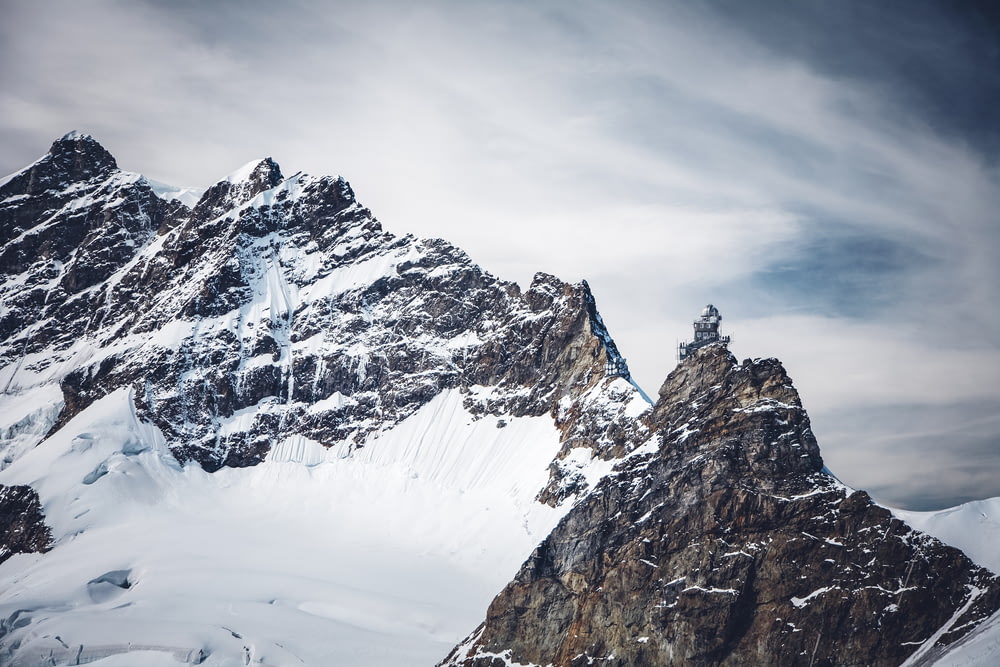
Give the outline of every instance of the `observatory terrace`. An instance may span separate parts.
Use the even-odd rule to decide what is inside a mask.
[[[910,655],[933,656],[1000,609],[1000,580],[971,562],[961,552],[913,530],[872,501],[866,493],[846,488],[826,473],[807,417],[789,377],[776,359],[738,361],[719,343],[697,349],[668,376],[645,423],[657,437],[623,461],[568,513],[490,606],[485,620],[441,665],[479,667],[502,665],[707,665],[792,664],[872,666],[902,664]]]
[[[720,332],[721,316],[718,309],[713,304],[708,304],[703,310],[700,317],[693,322],[694,332],[693,340],[689,343],[680,343],[678,350],[678,360],[683,360],[689,356],[697,349],[713,343],[719,343],[728,344],[731,340],[729,336],[722,336]]]

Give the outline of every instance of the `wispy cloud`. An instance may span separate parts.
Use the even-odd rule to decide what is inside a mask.
[[[204,185],[254,156],[273,155],[290,172],[343,173],[390,230],[449,238],[491,271],[525,283],[536,269],[591,282],[604,314],[642,385],[654,390],[673,364],[674,343],[690,334],[689,321],[709,300],[721,305],[742,356],[781,356],[801,387],[823,445],[849,484],[854,474],[882,489],[910,489],[898,468],[873,476],[881,452],[920,451],[927,439],[911,428],[908,442],[895,438],[901,406],[921,406],[955,434],[955,443],[994,464],[1000,455],[976,447],[1000,431],[971,434],[963,428],[996,401],[1000,375],[1000,310],[992,307],[1000,287],[1000,180],[995,161],[975,144],[974,111],[950,132],[934,91],[962,92],[943,83],[914,88],[894,68],[905,55],[965,82],[967,50],[947,20],[930,25],[909,14],[881,43],[869,35],[870,10],[815,8],[779,12],[766,1],[759,5],[776,16],[716,11],[712,3],[370,3],[347,7],[303,1],[282,4],[169,2],[9,3],[0,32],[0,55],[7,64],[0,92],[5,173],[33,159],[56,136],[74,127],[96,134],[126,167],[178,185]],[[823,31],[833,25],[862,56],[842,56]],[[865,412],[867,439],[839,424]],[[958,489],[968,481],[958,474],[937,481]],[[999,495],[997,484],[975,487]]]

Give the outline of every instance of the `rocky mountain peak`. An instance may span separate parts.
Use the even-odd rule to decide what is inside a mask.
[[[678,403],[686,403],[696,396],[719,390],[729,381],[738,364],[725,345],[715,344],[696,350],[692,355],[690,362],[678,364],[668,375],[659,389],[655,415],[660,415]]]
[[[24,301],[1,326],[0,352],[13,362],[28,350],[40,354],[39,365],[47,368],[73,357],[75,366],[59,379],[65,403],[57,427],[100,398],[124,386],[134,389],[137,413],[161,429],[178,460],[198,460],[206,469],[259,464],[277,441],[304,434],[321,446],[361,447],[373,432],[401,422],[445,389],[466,392],[469,409],[479,414],[557,415],[563,433],[606,457],[622,453],[623,437],[576,437],[583,424],[620,420],[637,391],[626,383],[602,403],[608,358],[618,355],[586,284],[573,285],[540,273],[526,292],[483,271],[466,254],[444,241],[399,237],[383,230],[343,177],[283,176],[277,163],[269,158],[250,162],[209,189],[192,210],[158,200],[140,178],[126,192],[104,188],[86,194],[86,208],[74,190],[49,224],[1,250],[10,257],[28,257],[28,248],[62,239],[59,251],[67,262],[86,251],[87,263],[38,265],[39,280],[59,278],[67,293],[56,298],[42,290],[25,294],[17,280],[9,283],[14,299]],[[127,240],[112,236],[101,222],[113,214],[124,222],[112,228],[137,229]],[[73,344],[87,339],[96,351],[85,360],[73,355]],[[66,295],[106,280],[84,298],[66,299]],[[19,200],[11,203],[10,214],[28,216]],[[58,234],[58,225],[73,226],[81,235]],[[114,259],[111,263],[88,251],[92,246]],[[32,382],[15,373],[10,387]],[[585,488],[578,483],[552,503]],[[591,407],[575,404],[591,391]],[[122,201],[140,206],[126,215]]]
[[[15,195],[36,195],[49,190],[55,191],[64,188],[73,183],[79,183],[106,178],[118,168],[115,158],[99,143],[92,136],[72,131],[53,142],[47,154],[19,173],[0,188],[0,197]]]
[[[67,652],[66,632],[37,626],[79,599],[96,627],[115,628],[116,639],[94,646],[86,627],[75,634],[73,662],[165,641],[138,638],[178,636],[127,572],[135,571],[169,598],[196,599],[193,579],[171,583],[161,566],[141,563],[158,548],[104,539],[107,524],[130,532],[148,519],[147,502],[169,528],[156,538],[178,545],[188,539],[190,518],[216,509],[216,492],[241,496],[228,481],[271,480],[276,497],[299,496],[276,516],[269,507],[260,518],[234,506],[241,518],[226,523],[240,552],[278,553],[245,545],[246,533],[259,533],[256,518],[311,522],[310,528],[284,533],[321,557],[320,571],[335,570],[314,540],[315,525],[336,534],[338,517],[352,525],[359,506],[390,561],[412,553],[392,525],[402,525],[425,561],[424,542],[449,555],[436,568],[484,561],[494,572],[508,572],[629,443],[623,435],[648,406],[631,384],[605,370],[614,342],[601,322],[590,288],[543,275],[526,291],[485,271],[449,242],[386,232],[342,177],[283,176],[273,159],[252,162],[212,187],[194,207],[161,200],[145,178],[113,169],[103,177],[28,194],[6,192],[0,203],[0,481],[0,560],[13,552],[55,550],[42,567],[70,563],[75,593],[53,588],[27,606],[9,587],[0,586],[0,664],[32,663]],[[124,563],[97,569],[93,559],[67,556],[83,537],[102,541],[96,552]],[[190,634],[195,656],[200,646],[228,664],[228,649]],[[231,577],[231,562],[198,538],[213,567]],[[283,634],[287,629],[266,604],[260,631]],[[226,632],[222,642],[262,643],[242,626]],[[310,639],[324,658],[294,661],[330,664],[327,632]],[[284,665],[292,654],[280,648],[263,663]],[[198,509],[174,513],[169,504],[182,498]],[[248,573],[244,584],[285,581]],[[134,605],[103,604],[122,595],[134,595]],[[292,488],[299,473],[317,493]],[[298,559],[267,556],[281,570]],[[221,603],[230,589],[207,586]],[[445,505],[454,506],[458,519],[441,518]],[[442,651],[434,646],[419,662],[427,664]],[[121,607],[133,620],[119,624]],[[68,136],[59,145],[87,140]]]
[[[687,403],[702,395],[708,398],[728,395],[738,408],[745,408],[757,405],[780,404],[801,407],[801,401],[797,391],[781,362],[776,359],[747,359],[740,365],[724,344],[715,343],[696,350],[691,354],[690,361],[679,364],[666,378],[658,393],[658,399],[654,412],[654,420],[672,409],[679,403]]]
[[[230,177],[232,183],[249,182],[261,191],[269,189],[279,184],[284,178],[279,165],[269,156],[258,161],[249,174],[245,177],[239,172]]]
[[[927,657],[938,654],[1000,609],[1000,580],[956,550],[909,528],[861,492],[850,490],[823,472],[819,450],[794,386],[777,359],[747,360],[740,365],[722,344],[698,348],[666,378],[654,409],[640,417],[649,429],[630,436],[647,438],[570,511],[491,604],[484,623],[441,664],[486,667],[502,664],[545,665],[742,665],[746,664],[899,665],[912,654]]]
[[[671,444],[669,455],[699,453],[713,456],[717,447],[727,448],[733,454],[732,463],[741,462],[733,472],[741,476],[751,473],[758,484],[784,485],[795,481],[794,473],[808,475],[822,470],[823,462],[806,413],[791,379],[777,359],[749,359],[739,364],[724,344],[712,344],[696,350],[670,373],[661,387],[658,400],[646,421],[651,429],[660,431]],[[751,438],[743,437],[748,430],[758,435]]]
[[[118,168],[117,161],[101,144],[90,135],[72,131],[54,142],[49,151],[53,164],[58,166],[72,181],[81,181],[96,178],[106,177],[114,170]]]
[[[141,175],[119,171],[114,158],[92,137],[73,132],[53,142],[50,152],[8,180],[0,189],[0,293],[5,307],[0,310],[0,359],[7,360],[15,349],[22,355],[45,348],[57,341],[68,346],[79,337],[76,321],[95,318],[88,301],[72,297],[102,282],[128,262],[148,243],[164,220],[182,206],[161,201]]]
[[[255,160],[214,185],[193,208],[158,198],[144,177],[123,172],[92,137],[71,133],[56,141],[48,154],[0,186],[0,485],[0,561],[13,552],[52,550],[74,576],[52,577],[45,560],[24,573],[24,588],[55,586],[33,606],[0,591],[0,660],[42,660],[68,650],[59,615],[85,609],[97,627],[113,628],[116,609],[138,613],[148,622],[123,624],[154,637],[164,616],[141,604],[148,590],[165,589],[160,562],[143,561],[156,547],[135,548],[135,570],[153,586],[134,586],[117,561],[103,576],[67,547],[119,560],[92,526],[115,526],[131,549],[135,515],[114,511],[135,499],[153,506],[196,489],[180,519],[161,513],[155,523],[183,535],[201,497],[219,498],[231,481],[267,482],[339,480],[366,494],[390,475],[401,484],[394,504],[374,499],[373,524],[418,521],[414,535],[437,523],[481,549],[487,533],[494,544],[517,543],[504,572],[549,533],[489,608],[485,623],[446,659],[448,665],[583,665],[898,664],[912,654],[926,657],[960,639],[1000,607],[1000,581],[953,549],[922,535],[826,473],[807,414],[784,367],[775,359],[736,360],[720,341],[695,347],[664,381],[654,405],[635,385],[588,286],[537,273],[527,290],[489,274],[447,241],[386,232],[342,177],[283,176],[272,159]],[[314,528],[357,500],[348,494],[301,497],[302,538],[313,548]],[[479,523],[471,528],[441,522],[438,507],[464,505],[474,495],[491,516],[447,515]],[[77,648],[76,661],[136,644],[126,628],[111,647]],[[229,641],[250,642],[226,627],[212,651]],[[230,528],[237,552],[246,552],[244,531]],[[105,604],[126,591],[138,604]],[[272,631],[269,604],[257,633]],[[411,498],[432,509],[407,514]]]

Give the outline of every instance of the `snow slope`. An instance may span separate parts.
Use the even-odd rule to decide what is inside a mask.
[[[894,514],[916,529],[930,534],[944,542],[960,549],[978,564],[995,572],[1000,572],[1000,497],[969,502],[949,509],[922,512],[892,509]],[[936,667],[994,667],[1000,664],[1000,614],[997,614],[942,656],[931,662]]]
[[[174,199],[180,201],[190,209],[199,201],[205,190],[199,188],[174,186],[150,179],[146,178],[147,182],[157,196],[168,201]]]
[[[550,417],[505,418],[474,417],[463,409],[460,391],[445,391],[396,428],[376,436],[379,442],[347,456],[306,441],[281,443],[260,466],[207,473],[196,465],[178,466],[155,428],[138,422],[128,390],[120,390],[91,405],[39,448],[31,450],[0,473],[0,484],[29,483],[39,490],[57,545],[48,555],[16,555],[0,566],[0,617],[9,629],[0,662],[29,666],[52,654],[58,660],[106,658],[98,664],[132,664],[117,656],[133,647],[141,664],[170,664],[162,656],[191,661],[204,651],[206,665],[243,665],[246,658],[260,664],[361,665],[433,664],[474,625],[493,596],[564,512],[533,501],[548,476],[547,466],[559,448],[558,434]]]
[[[1000,573],[1000,497],[969,502],[949,509],[924,512],[890,509],[894,514],[913,527],[936,537],[942,541],[963,550],[972,560],[996,573]]]
[[[936,667],[996,667],[1000,662],[1000,611],[958,643],[944,655],[929,663]]]

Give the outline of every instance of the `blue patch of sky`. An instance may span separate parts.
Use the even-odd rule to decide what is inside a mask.
[[[880,2],[807,0],[791,3],[780,0],[761,0],[751,3],[735,3],[724,0],[705,0],[699,7],[718,21],[733,26],[785,58],[796,58],[829,75],[863,81],[897,101],[899,110],[928,124],[940,133],[979,149],[984,158],[995,160],[1000,152],[1000,117],[995,111],[1000,99],[1000,5],[992,0],[962,0],[940,1],[884,0]]]
[[[868,319],[887,309],[904,296],[910,271],[918,267],[925,268],[930,259],[907,244],[851,226],[824,219],[814,219],[806,224],[792,252],[785,252],[772,263],[754,273],[750,281],[729,287],[727,291],[744,292],[741,302],[757,303],[774,315],[774,307],[785,312]],[[746,292],[754,294],[754,298],[746,299]]]

